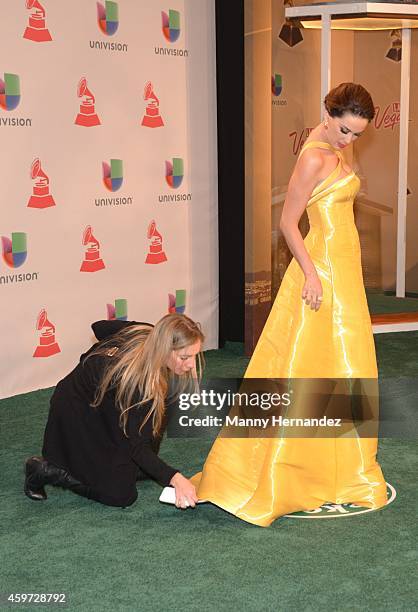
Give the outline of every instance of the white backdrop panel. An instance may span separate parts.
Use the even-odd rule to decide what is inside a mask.
[[[122,298],[127,300],[128,318],[155,322],[168,311],[168,294],[180,289],[186,290],[186,314],[201,322],[207,338],[206,348],[217,348],[217,319],[218,299],[215,30],[214,0],[118,0],[118,30],[112,35],[105,35],[98,26],[96,0],[40,0],[41,8],[26,9],[25,2],[5,2],[7,9],[2,11],[2,35],[0,39],[0,80],[6,73],[19,75],[21,99],[16,109],[7,110],[8,90],[0,93],[0,116],[2,185],[0,236],[11,239],[13,233],[24,232],[27,240],[27,259],[15,268],[9,264],[16,254],[3,255],[0,263],[1,335],[3,351],[0,398],[53,385],[70,370],[92,340],[91,322],[108,317],[107,306]],[[40,209],[27,206],[34,184],[44,178],[30,179],[30,167],[38,157],[56,206]],[[77,84],[85,76],[101,125],[86,127],[74,124],[82,99],[77,97]],[[105,267],[94,272],[79,272],[87,247],[82,245],[83,230],[90,225]],[[143,98],[144,86],[150,80],[154,88],[164,126],[153,129],[141,125],[147,103]],[[22,37],[31,15],[40,20],[43,7],[52,42],[36,42]],[[110,163],[110,159],[123,160],[123,183],[117,191],[108,190],[103,181],[102,162]],[[156,264],[144,263],[151,245],[147,232],[151,220],[155,220],[167,261]],[[177,10],[181,26],[177,41],[167,41],[162,31],[162,11],[168,12]],[[166,161],[182,158],[184,176],[178,188],[171,188],[166,179]],[[61,351],[44,358],[32,357],[42,334],[49,343],[53,333]],[[39,331],[35,328],[37,316],[44,307],[48,320]],[[118,44],[122,50],[111,51],[103,45]],[[12,122],[29,120],[30,125],[15,126]],[[102,2],[106,11],[112,10],[112,3]]]

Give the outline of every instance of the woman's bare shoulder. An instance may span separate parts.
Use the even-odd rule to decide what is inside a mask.
[[[326,157],[324,154],[323,149],[315,148],[309,148],[302,152],[302,153],[298,159],[295,167],[295,171],[298,175],[301,173],[306,176],[312,176],[316,175],[323,169],[325,162]]]

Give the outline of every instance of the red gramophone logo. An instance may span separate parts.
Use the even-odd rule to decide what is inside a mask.
[[[55,339],[55,325],[48,320],[46,309],[42,309],[37,317],[36,328],[39,333],[38,345],[35,350],[33,357],[48,357],[61,352],[58,344]]]
[[[157,231],[156,224],[155,220],[152,220],[148,226],[147,237],[150,241],[149,247],[149,251],[146,258],[145,263],[150,264],[158,264],[167,261],[167,258],[162,245],[162,235]]]
[[[100,125],[100,120],[95,110],[95,97],[89,89],[87,85],[87,79],[83,76],[79,82],[77,89],[77,96],[82,99],[80,106],[79,112],[74,123],[84,127],[90,127]]]
[[[23,37],[34,42],[47,42],[52,40],[50,33],[46,26],[45,17],[46,15],[45,10],[38,0],[26,0],[26,8],[32,11],[29,17],[29,24],[26,28]]]
[[[43,170],[41,166],[41,162],[39,158],[37,158],[32,162],[30,173],[31,178],[34,182],[33,187],[33,191],[28,203],[28,207],[41,209],[49,207],[55,206],[55,202],[49,191],[49,177]]]
[[[147,103],[145,114],[142,120],[142,126],[153,128],[164,126],[164,123],[159,111],[159,100],[155,93],[154,93],[152,84],[149,80],[145,85],[144,92],[144,99]]]
[[[105,268],[105,265],[100,256],[100,244],[93,234],[91,225],[90,225],[85,228],[83,234],[82,243],[86,248],[83,261],[80,268],[80,271],[85,272],[95,272]]]

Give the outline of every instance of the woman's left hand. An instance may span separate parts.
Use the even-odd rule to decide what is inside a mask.
[[[313,310],[318,311],[321,305],[323,298],[323,291],[321,282],[317,273],[315,271],[305,275],[305,281],[302,292],[302,298],[309,307]]]
[[[190,506],[194,508],[198,499],[194,485],[180,473],[178,472],[171,478],[170,484],[175,488],[176,500],[175,504],[177,508],[181,508],[184,509]]]

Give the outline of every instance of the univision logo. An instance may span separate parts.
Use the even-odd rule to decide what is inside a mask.
[[[127,300],[120,298],[115,300],[114,304],[107,304],[107,315],[108,320],[119,320],[126,321],[128,316],[127,305]]]
[[[179,39],[181,31],[180,22],[180,12],[169,8],[168,12],[164,11],[161,12],[162,26],[162,32],[165,39],[168,43],[173,44]],[[188,57],[189,51],[185,49],[170,48],[164,47],[160,47],[154,46],[154,54],[187,57]]]
[[[25,232],[13,232],[11,239],[5,236],[2,236],[2,241],[3,259],[8,266],[12,268],[18,268],[26,261],[27,255],[27,237]]]
[[[4,73],[4,80],[0,78],[0,105],[4,110],[9,111],[16,109],[20,102],[21,97],[20,88],[20,80],[18,75],[10,73]]]
[[[114,192],[120,189],[122,185],[123,181],[123,161],[119,159],[111,159],[109,164],[106,162],[102,162],[103,176],[103,181],[106,188],[110,191]]]
[[[279,96],[282,90],[282,76],[279,74],[274,74],[272,77],[272,92],[275,96]]]
[[[173,158],[172,162],[168,161],[165,162],[166,168],[166,180],[169,187],[174,188],[179,188],[183,180],[184,172],[183,158]]]
[[[102,177],[103,183],[107,190],[114,192],[118,191],[121,187],[123,183],[123,161],[120,159],[110,159],[110,163],[103,161],[102,164]],[[125,197],[109,198],[97,197],[94,204],[98,207],[102,207],[123,206],[133,204],[133,197]]]
[[[282,79],[282,75],[275,73],[271,79],[271,88],[273,96],[278,97],[282,92],[283,86]],[[282,106],[287,105],[287,100],[276,100],[272,99],[272,104],[278,106]]]
[[[177,189],[182,185],[184,174],[184,163],[182,158],[172,158],[172,161],[165,161],[165,179],[168,186],[172,189]],[[191,200],[193,196],[189,193],[183,193],[181,194],[170,194],[172,195],[163,194],[159,195],[158,199],[160,203],[171,203]]]
[[[20,79],[17,74],[9,73],[4,73],[4,79],[0,79],[0,108],[6,111],[12,111],[16,109],[21,100]],[[32,125],[32,120],[28,118],[9,117],[5,118],[0,116],[0,126],[29,127]]]
[[[113,36],[119,28],[119,10],[117,1],[107,0],[103,3],[97,2],[97,17],[98,25],[102,33],[107,36]],[[108,51],[124,52],[128,52],[128,46],[126,43],[106,42],[91,40],[89,42],[90,49],[91,48]]]
[[[186,304],[186,290],[182,289],[177,289],[175,295],[168,293],[168,313],[177,313],[182,314],[185,312]]]
[[[163,34],[165,38],[168,42],[172,43],[177,41],[180,35],[180,15],[179,11],[169,9],[168,15],[165,11],[161,11],[162,23],[162,28]]]
[[[97,4],[98,24],[101,31],[106,35],[110,36],[114,35],[118,28],[119,24],[118,6],[117,2],[106,0],[104,5],[98,1]]]
[[[5,236],[1,236],[2,248],[2,252],[3,260],[7,266],[13,269],[18,268],[24,264],[27,258],[27,235],[23,232],[12,232],[11,237]],[[5,284],[11,284],[33,280],[37,280],[38,276],[37,272],[29,273],[0,275],[0,285]]]

